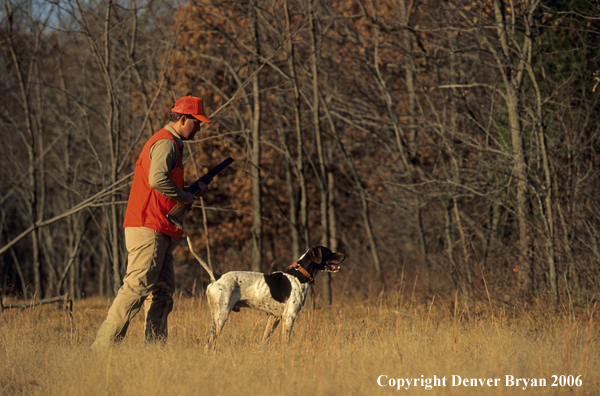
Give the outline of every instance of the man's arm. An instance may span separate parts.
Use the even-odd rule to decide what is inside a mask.
[[[168,139],[162,139],[155,143],[150,150],[150,160],[149,183],[151,187],[161,194],[178,202],[185,202],[189,203],[190,198],[186,192],[178,187],[169,177],[169,173],[174,169],[177,163],[177,149],[174,142]],[[193,196],[191,198],[193,203]]]

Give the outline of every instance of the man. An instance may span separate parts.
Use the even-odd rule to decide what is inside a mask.
[[[168,221],[165,216],[179,201],[191,205],[194,201],[194,195],[183,190],[183,141],[193,139],[202,124],[212,122],[204,115],[202,98],[187,96],[178,99],[172,108],[168,125],[154,134],[146,143],[135,165],[135,171],[124,222],[126,245],[128,252],[127,274],[105,320],[99,329],[96,339],[91,348],[95,350],[103,349],[125,336],[130,322],[143,306],[146,319],[145,338],[149,340],[166,337],[168,332],[167,327],[167,317],[173,306],[174,280],[173,257],[172,252],[175,242],[184,233]],[[197,196],[202,196],[208,188],[205,184],[200,184],[201,191]]]

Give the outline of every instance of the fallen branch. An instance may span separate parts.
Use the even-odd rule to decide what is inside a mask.
[[[0,292],[0,313],[3,317],[5,309],[15,309],[13,308],[24,309],[31,308],[47,304],[62,302],[65,308],[65,311],[69,316],[72,320],[73,301],[68,293],[64,295],[50,298],[43,299],[38,301],[33,301],[29,303],[13,303],[4,305],[2,295]]]

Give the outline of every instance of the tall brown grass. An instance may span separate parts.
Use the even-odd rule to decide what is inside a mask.
[[[487,304],[451,307],[452,303],[437,299],[425,303],[400,306],[381,298],[377,305],[346,301],[325,309],[303,309],[296,322],[291,343],[284,347],[279,327],[268,345],[262,346],[259,342],[266,320],[265,314],[249,310],[231,314],[215,352],[206,351],[203,344],[211,322],[205,299],[177,297],[169,324],[170,332],[168,342],[147,344],[143,341],[143,315],[138,315],[131,325],[127,337],[106,354],[93,353],[89,349],[98,328],[106,315],[109,301],[90,299],[75,303],[72,320],[54,306],[7,311],[0,332],[0,395],[302,395],[423,394],[524,395],[557,394],[591,395],[600,394],[600,348],[594,306],[583,309],[578,314],[550,313],[534,310],[520,311]],[[452,386],[453,375],[470,384],[470,378],[500,378],[496,386]],[[546,379],[546,386],[506,386],[506,375],[516,378]],[[426,389],[424,379],[446,377],[446,385]],[[409,389],[396,390],[400,378],[420,379],[415,387],[412,380]],[[559,386],[578,377],[581,386]]]

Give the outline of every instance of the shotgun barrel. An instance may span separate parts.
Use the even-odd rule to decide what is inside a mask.
[[[200,192],[199,181],[207,185],[212,182],[213,178],[227,167],[234,161],[232,157],[227,157],[227,158],[196,181],[184,189],[185,191],[189,191],[195,196]],[[179,202],[172,208],[166,216],[167,219],[179,229],[183,229],[184,220],[187,213],[191,208],[191,206],[181,202]]]

